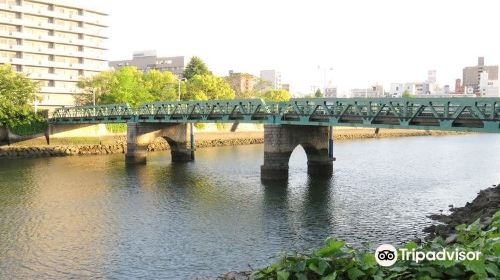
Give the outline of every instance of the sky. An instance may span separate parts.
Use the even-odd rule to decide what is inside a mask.
[[[82,0],[85,5],[93,5],[109,13],[108,59],[113,60],[129,59],[134,51],[155,49],[160,56],[200,56],[216,75],[227,75],[229,70],[259,74],[260,70],[273,69],[281,71],[283,83],[290,83],[294,93],[310,93],[312,85],[322,87],[326,84],[337,86],[342,90],[353,88],[365,88],[377,83],[385,86],[387,91],[392,82],[417,82],[426,80],[428,70],[437,70],[437,80],[441,85],[450,84],[453,90],[455,78],[461,78],[463,67],[476,65],[478,56],[484,56],[486,64],[500,65],[500,0],[354,0],[345,1],[311,0],[298,1],[290,0],[147,0],[135,1],[127,0]]]

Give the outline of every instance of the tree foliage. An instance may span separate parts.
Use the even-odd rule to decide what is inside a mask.
[[[402,95],[403,98],[412,98],[415,96],[413,95],[407,90],[405,90]]]
[[[315,92],[314,97],[317,98],[322,98],[323,96],[323,95],[320,89],[318,88]]]
[[[224,78],[219,77],[209,74],[205,75],[196,75],[191,78],[187,83],[187,92],[181,96],[183,100],[205,100],[228,99],[235,99],[235,93],[228,83]]]
[[[84,78],[77,85],[83,89],[85,94],[79,96],[77,100],[77,104],[82,105],[89,105],[93,103],[94,93],[96,100],[96,104],[128,103],[133,106],[136,106],[146,102],[157,101],[170,101],[177,100],[178,96],[178,79],[172,72],[161,72],[156,70],[152,70],[146,73],[143,72],[134,67],[126,67],[113,71],[106,71],[90,78]],[[185,89],[184,85],[181,89]]]
[[[291,97],[290,93],[286,90],[281,89],[279,90],[269,90],[260,95],[260,99],[261,98],[267,101],[272,101],[276,102],[287,101],[291,99]]]
[[[196,76],[197,75],[207,75],[211,74],[211,73],[208,68],[204,61],[200,58],[196,56],[193,56],[189,63],[187,65],[185,69],[183,74],[185,78],[189,80]]]
[[[28,124],[37,119],[37,115],[35,114],[33,105],[36,100],[38,100],[37,93],[39,89],[38,83],[29,79],[26,75],[15,72],[10,65],[0,65],[0,125],[6,125],[11,127]]]

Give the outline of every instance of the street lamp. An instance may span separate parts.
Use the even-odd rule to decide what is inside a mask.
[[[333,67],[330,66],[326,67],[325,67],[318,65],[317,69],[321,71],[322,69],[323,71],[323,94],[327,93],[326,92],[326,80],[327,72],[329,71],[333,71]]]
[[[182,100],[181,99],[181,82],[183,81],[187,81],[187,79],[186,78],[182,78],[178,80],[178,101]]]

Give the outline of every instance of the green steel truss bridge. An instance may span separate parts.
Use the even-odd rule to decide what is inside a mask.
[[[136,108],[131,107],[126,104],[118,104],[61,108],[56,110],[49,122],[54,125],[67,124],[131,123],[249,123],[303,125],[314,126],[340,126],[409,129],[444,130],[500,133],[500,98],[341,98],[316,98],[312,99],[293,99],[287,102],[266,102],[260,99],[162,102],[148,103]]]

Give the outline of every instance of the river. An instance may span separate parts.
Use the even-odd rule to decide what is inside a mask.
[[[359,140],[336,142],[334,175],[331,179],[307,178],[306,153],[298,146],[290,160],[290,177],[287,184],[264,185],[260,181],[260,166],[263,160],[263,145],[199,149],[196,153],[196,161],[188,164],[171,164],[169,152],[150,153],[147,165],[125,166],[123,155],[5,160],[0,161],[0,279],[106,278],[111,279],[192,279],[196,277],[213,277],[227,271],[261,267],[273,261],[280,251],[305,250],[321,245],[328,236],[336,236],[357,247],[370,241],[371,247],[382,242],[397,244],[422,235],[421,229],[432,222],[426,216],[447,209],[450,204],[460,206],[473,199],[478,191],[500,182],[500,135],[472,135],[462,136],[418,137]]]

